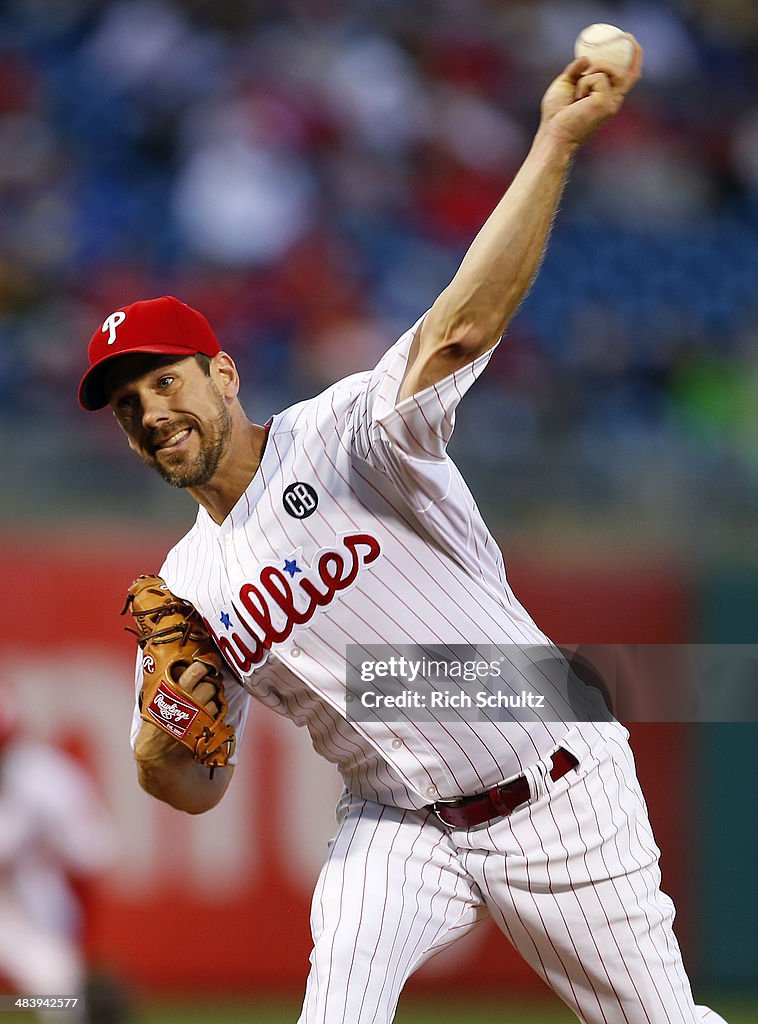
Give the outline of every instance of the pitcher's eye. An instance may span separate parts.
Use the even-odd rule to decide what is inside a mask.
[[[136,403],[135,397],[127,394],[119,399],[116,404],[116,410],[121,414],[129,414],[134,410]]]

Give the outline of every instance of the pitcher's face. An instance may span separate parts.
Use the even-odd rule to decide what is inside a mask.
[[[114,370],[108,389],[110,405],[117,420],[127,436],[130,447],[169,483],[180,488],[203,486],[213,478],[222,457],[228,449],[231,435],[231,418],[227,404],[213,377],[206,374],[195,356],[178,359],[172,357],[136,356],[132,359],[125,357]]]

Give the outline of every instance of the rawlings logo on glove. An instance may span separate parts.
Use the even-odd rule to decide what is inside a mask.
[[[179,700],[161,684],[158,689],[153,699],[146,707],[147,715],[159,725],[169,731],[179,739],[183,739],[198,713],[194,706]]]
[[[126,627],[134,634],[143,653],[143,681],[139,704],[142,718],[162,729],[191,750],[196,761],[212,769],[226,765],[235,747],[235,730],[224,721],[228,710],[221,680],[222,660],[202,620],[191,603],[174,596],[159,576],[142,575],[131,584],[123,612],[131,611],[136,628]],[[215,700],[219,710],[215,716],[177,684],[181,674],[194,662],[202,662],[207,668],[207,678],[214,682],[217,692]]]

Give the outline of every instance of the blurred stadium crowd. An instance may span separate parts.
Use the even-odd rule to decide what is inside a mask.
[[[758,492],[758,7],[752,0],[677,0],[592,3],[577,0],[118,0],[5,0],[0,10],[0,433],[15,486],[0,511],[79,513],[109,483],[114,511],[144,498],[147,474],[131,471],[128,451],[115,458],[108,426],[95,430],[74,401],[87,338],[108,311],[133,300],[170,292],[203,309],[242,367],[250,413],[259,420],[352,370],[366,368],[426,308],[453,273],[469,241],[518,168],[537,122],[539,100],[548,82],[570,58],[573,39],[586,23],[609,20],[635,33],[646,48],[646,75],[623,112],[581,155],[539,279],[459,424],[454,449],[484,506],[518,526],[551,514],[636,518],[643,532],[672,527],[694,546],[724,534],[745,537]]]

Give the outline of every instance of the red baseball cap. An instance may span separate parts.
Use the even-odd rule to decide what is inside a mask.
[[[104,371],[112,361],[122,355],[134,353],[172,354],[183,356],[199,353],[212,357],[221,350],[219,342],[206,318],[199,312],[172,296],[163,297],[135,302],[111,313],[93,335],[88,346],[89,368],[83,377],[78,392],[79,404],[86,410],[98,410],[108,405],[108,397],[104,389]]]

